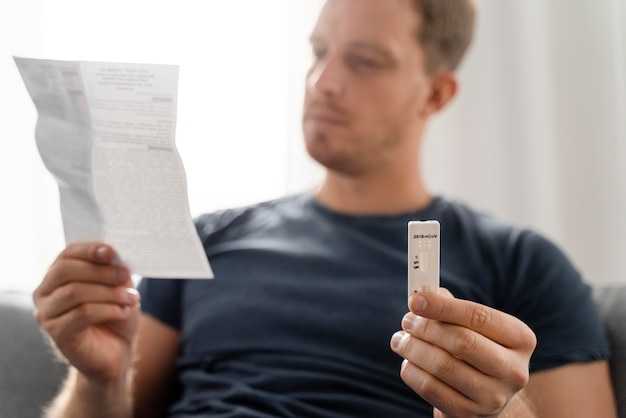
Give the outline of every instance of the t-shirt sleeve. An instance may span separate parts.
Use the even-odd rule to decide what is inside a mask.
[[[141,308],[143,312],[151,315],[162,322],[176,329],[180,330],[181,326],[181,291],[184,280],[168,279],[160,279],[142,278],[138,285],[138,290],[141,296]]]
[[[537,347],[531,359],[531,372],[560,366],[572,362],[587,362],[609,358],[609,347],[600,315],[592,297],[591,287],[585,283],[580,274],[563,252],[555,245],[540,235],[531,231],[521,233],[513,246],[507,275],[514,278],[506,294],[508,299],[502,303],[506,310],[528,324],[537,336]]]

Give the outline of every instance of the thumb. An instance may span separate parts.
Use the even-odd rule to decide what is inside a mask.
[[[447,289],[443,287],[440,287],[438,292],[441,296],[442,295],[449,297],[454,298],[453,294]]]

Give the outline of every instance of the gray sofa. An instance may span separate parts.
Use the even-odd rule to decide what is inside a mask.
[[[20,293],[0,292],[0,418],[35,418],[40,416],[42,408],[54,395],[65,372],[65,366],[53,359],[46,345],[45,340],[33,318],[33,307],[30,295]],[[594,295],[600,307],[610,339],[613,352],[611,363],[612,377],[619,406],[619,418],[626,418],[626,284],[596,289]]]

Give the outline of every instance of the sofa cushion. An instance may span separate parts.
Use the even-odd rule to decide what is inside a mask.
[[[0,416],[7,417],[32,418],[41,416],[43,406],[53,398],[58,389],[66,370],[66,366],[53,358],[49,347],[33,316],[33,305],[30,295],[22,293],[10,292],[0,292]]]

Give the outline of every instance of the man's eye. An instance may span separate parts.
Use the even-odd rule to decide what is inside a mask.
[[[350,66],[360,69],[376,69],[380,67],[380,65],[378,61],[366,57],[358,56],[353,56],[349,58]]]

